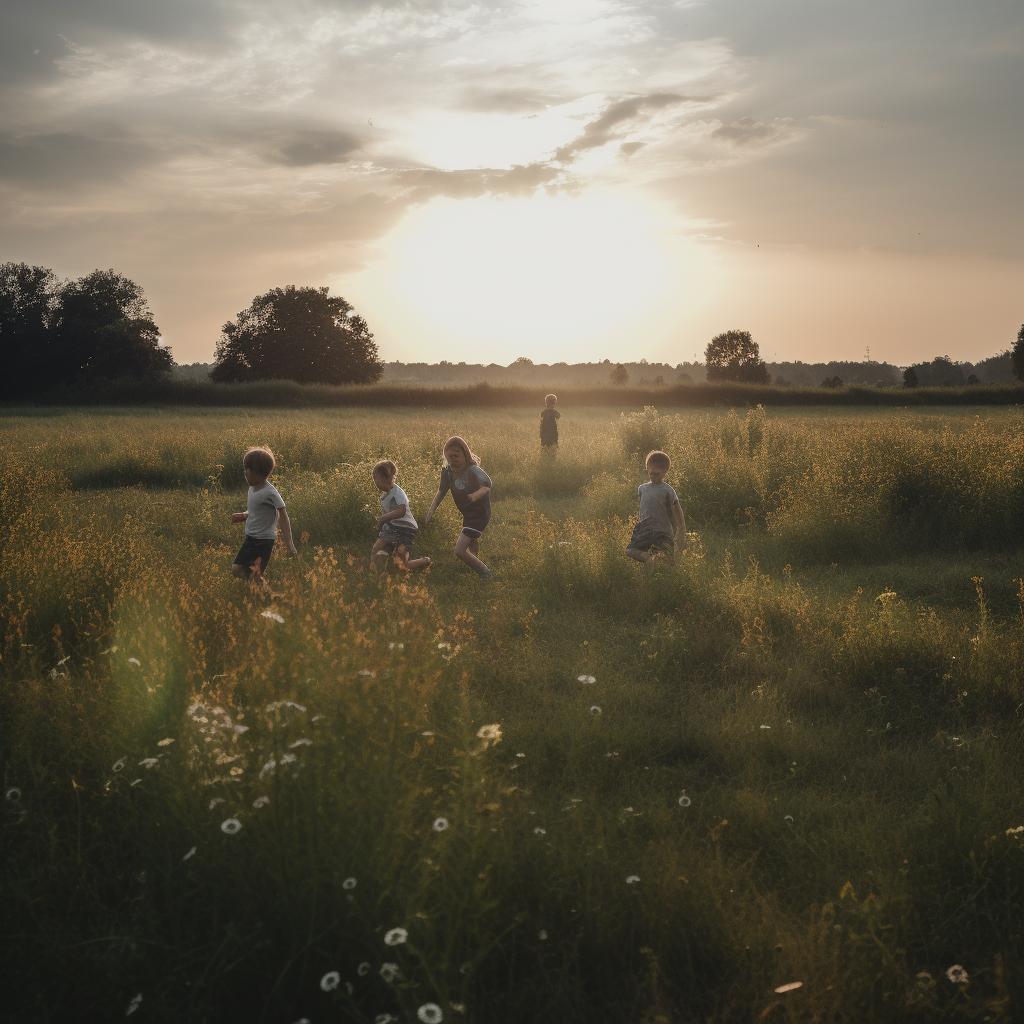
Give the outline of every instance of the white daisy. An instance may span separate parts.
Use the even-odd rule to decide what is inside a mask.
[[[234,835],[243,828],[241,822],[235,818],[227,818],[221,824],[221,829],[225,834]]]
[[[436,1003],[426,1003],[419,1007],[417,1011],[417,1015],[420,1021],[424,1024],[440,1024],[443,1020],[443,1014],[441,1009]]]
[[[339,985],[341,980],[339,972],[335,971],[331,971],[324,974],[320,980],[320,987],[323,991],[328,992],[335,990]]]
[[[196,846],[192,846],[186,853],[181,860],[186,861],[196,854],[197,848]]]
[[[139,766],[145,766],[146,768],[150,768],[159,763],[157,758],[150,757],[146,758],[139,762]]]
[[[480,728],[477,733],[477,737],[487,741],[496,743],[500,741],[502,737],[501,729],[499,724],[493,724],[491,725],[485,725]]]
[[[169,737],[158,741],[157,745],[161,747],[167,746],[175,742],[175,738]]]
[[[281,624],[286,620],[278,613],[268,609],[261,613],[262,617],[269,619]]]
[[[5,793],[5,799],[11,802],[15,802],[21,799],[22,793],[19,787],[9,787]]]
[[[261,808],[269,804],[269,797],[265,795],[259,797],[254,801],[252,806],[257,809]]]
[[[342,884],[343,889],[348,890],[354,889],[357,885],[357,881],[355,877],[347,877]]]
[[[803,984],[800,980],[795,982],[792,982],[781,985],[775,988],[774,993],[781,994],[801,988]]]
[[[946,972],[947,979],[954,984],[967,984],[969,981],[969,976],[965,969],[960,965],[952,965]]]
[[[312,745],[312,740],[305,738],[301,738],[289,744],[289,749],[294,749],[301,746],[308,745]]]
[[[357,970],[358,976],[362,977],[368,974],[371,968],[371,964],[366,961],[359,963]]]
[[[533,830],[534,834],[541,835],[546,835],[546,830],[540,827],[537,827]]]
[[[682,807],[689,807],[691,804],[691,800],[685,793],[680,796],[678,800],[678,804]]]
[[[626,881],[627,884],[633,884],[640,881],[640,877],[636,875],[627,876]]]
[[[397,976],[399,972],[399,966],[394,963],[387,962],[381,965],[379,972],[380,976],[385,982],[390,984]]]
[[[141,992],[133,997],[129,1003],[125,1013],[126,1016],[129,1016],[135,1012],[142,1003],[143,997]]]
[[[133,657],[129,657],[128,663],[136,666],[140,666],[141,662],[137,658]],[[141,1001],[141,997],[140,998]]]
[[[123,770],[126,765],[126,758],[121,758],[115,762],[111,769],[115,772],[119,772]]]
[[[602,715],[602,710],[600,707],[595,705],[590,707],[590,714],[595,717]]]
[[[435,832],[443,832],[449,828],[449,823],[447,819],[443,817],[439,817],[434,820],[432,827]]]
[[[406,943],[408,938],[408,933],[405,928],[397,927],[390,930],[385,934],[384,941],[386,945],[393,946]]]

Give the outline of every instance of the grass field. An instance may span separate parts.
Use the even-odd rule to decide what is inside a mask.
[[[540,458],[534,410],[35,410],[2,415],[2,725],[5,1009],[12,1020],[299,1021],[606,1022],[610,1024],[1020,1020],[1024,1015],[1024,564],[1024,419],[1018,407],[912,410],[566,411],[557,460]],[[416,546],[436,562],[426,575],[372,577],[365,562],[375,536],[372,461],[390,456],[421,520],[437,484],[442,441],[463,433],[494,480],[494,516],[481,546],[495,579],[485,585],[451,555],[460,522],[448,500]],[[227,575],[242,535],[229,516],[246,505],[240,453],[251,444],[270,444],[296,535],[308,535],[298,559],[275,558],[262,592]],[[623,556],[647,450],[665,447],[693,536],[674,564],[636,565]]]

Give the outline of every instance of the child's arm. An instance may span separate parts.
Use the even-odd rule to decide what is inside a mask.
[[[298,553],[293,541],[290,520],[285,507],[281,507],[278,511],[278,525],[281,531],[282,537],[288,551],[289,555],[293,556]]]
[[[687,536],[685,517],[680,503],[677,500],[671,507],[671,514],[676,527],[676,531],[675,540],[677,548],[686,546]]]
[[[378,527],[391,520],[401,518],[408,512],[408,506],[403,504],[394,509],[377,517],[376,522]]]
[[[475,501],[479,500],[490,492],[491,488],[488,486],[482,486],[475,491],[467,495],[468,499],[475,502]]]
[[[439,489],[433,500],[425,517],[424,522],[424,526],[428,525],[437,507],[447,492],[439,488]]]
[[[247,512],[237,512],[232,514],[231,518],[233,523],[243,523],[247,520],[249,513]]]

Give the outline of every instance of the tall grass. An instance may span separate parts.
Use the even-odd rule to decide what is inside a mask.
[[[348,414],[10,418],[5,423],[6,474],[0,484],[4,626],[0,651],[4,851],[9,1014],[15,1021],[121,1017],[140,994],[135,1020],[411,1020],[431,1002],[451,1021],[1013,1021],[1022,1015],[1024,844],[1019,708],[1024,698],[1024,591],[1019,581],[1020,417],[787,418],[757,411],[715,414],[565,417],[557,458],[540,457],[532,414]],[[416,547],[437,560],[427,576],[372,578],[364,560],[374,537],[371,461],[390,454],[420,515],[436,486],[439,444],[454,431],[468,437],[495,481],[494,518],[483,543],[496,582],[483,587],[448,555],[460,523],[447,503]],[[239,534],[227,515],[245,501],[237,466],[242,447],[270,442],[296,532],[311,535],[298,560],[273,560],[265,591],[226,576]],[[695,536],[674,565],[637,566],[622,557],[647,447],[665,447]]]

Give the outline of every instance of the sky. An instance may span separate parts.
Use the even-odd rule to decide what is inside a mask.
[[[365,0],[5,0],[0,41],[0,260],[47,266],[64,278],[111,266],[143,286],[166,344],[180,363],[210,360],[222,325],[270,287],[327,285],[367,320],[385,360],[476,362],[626,360],[690,362],[720,330],[749,329],[768,360],[874,359],[904,365],[943,354],[972,362],[1009,348],[1024,317],[1024,102],[1024,9],[1017,0],[637,0],[543,0],[372,2]]]

